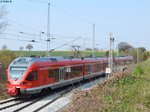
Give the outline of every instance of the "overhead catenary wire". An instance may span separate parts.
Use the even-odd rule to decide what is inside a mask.
[[[2,36],[2,37],[0,37],[0,39],[5,39],[6,40],[26,41],[26,42],[34,42],[35,43],[37,42],[37,43],[42,43],[42,44],[45,44],[45,42],[46,42],[51,40],[48,39],[48,40],[45,39],[31,38],[31,37],[27,37],[27,36],[21,36],[21,35],[18,36],[18,35],[15,35],[15,34],[10,34],[10,33],[3,33],[3,35],[0,35],[0,36]],[[6,35],[12,36],[17,38],[8,38],[8,37],[4,37]],[[70,43],[73,42],[74,40],[71,41]],[[62,38],[58,38],[58,39],[62,39]],[[21,39],[20,37],[22,37]],[[76,37],[77,39],[78,37]],[[70,39],[72,39],[71,37]],[[74,37],[75,38],[75,37]],[[24,39],[23,38],[24,38]],[[57,38],[56,38],[57,39]],[[64,38],[63,38],[64,39]],[[68,40],[68,39],[67,39]],[[76,40],[76,39],[75,39]]]
[[[15,39],[4,37],[0,37],[0,39],[4,39],[8,40],[19,41],[29,42],[36,43],[41,43],[39,44],[43,43],[41,41],[29,40]],[[69,44],[70,43],[74,42],[82,38],[80,37],[79,37],[75,39],[66,43],[54,48],[55,49],[52,49],[48,52],[51,52],[55,50],[65,46]]]
[[[27,0],[29,1],[41,3],[46,4],[50,2],[46,2],[38,0]]]
[[[52,1],[46,2],[38,0],[27,0],[33,2],[48,4],[46,3],[51,3],[51,7],[52,6],[64,13],[72,17],[85,23],[92,24],[94,23],[97,28],[103,31],[108,34],[108,32],[103,28],[98,25],[94,22],[81,18],[63,9],[55,5]],[[23,27],[32,29],[32,30],[40,32],[45,32],[38,29],[36,29],[30,26],[22,24],[10,19],[5,18],[1,18],[4,19],[13,23],[19,25]]]
[[[24,36],[17,34],[5,33],[1,34],[3,35],[7,35],[17,37],[19,40],[20,38],[19,37],[31,39],[35,39],[39,40],[39,39],[31,37],[33,38],[30,37],[32,36]]]
[[[45,2],[38,0],[27,0],[33,2],[34,2],[47,4],[50,3],[52,7],[53,6],[54,7],[65,14],[77,19],[81,21],[86,23],[93,24],[93,22],[87,20],[79,17],[61,8],[55,5],[52,1],[46,2]]]
[[[20,38],[28,38],[32,37],[32,39],[34,39],[38,40],[36,37],[36,36],[40,38],[41,40],[42,41],[48,41],[48,39],[43,39],[46,38],[47,33],[45,33],[46,31],[39,30],[35,28],[31,27],[30,26],[19,23],[13,20],[8,19],[4,18],[5,19],[8,21],[12,22],[13,23],[21,26],[26,28],[33,29],[31,30],[39,32],[39,34],[34,34],[28,33],[23,31],[22,33],[22,31],[18,32],[17,31],[20,40]],[[41,3],[48,4],[46,3],[51,3],[51,7],[52,6],[56,8],[60,11],[66,14],[66,15],[70,15],[69,16],[74,18],[85,23],[91,24],[95,23],[90,21],[89,21],[85,19],[79,17],[65,10],[64,9],[57,6],[51,1],[47,2],[38,0],[27,0],[29,1]],[[108,32],[96,24],[95,25],[96,27],[101,30],[105,32],[105,33],[109,33]],[[51,35],[53,36],[51,37],[59,36],[63,38],[64,37],[68,38],[67,37],[67,36],[50,34]],[[40,31],[41,32],[43,32],[42,39],[40,37],[41,35]],[[26,36],[21,36],[23,35],[28,35]],[[69,39],[71,36],[68,36]]]
[[[52,6],[56,8],[62,12],[72,17],[85,23],[92,24],[94,23],[97,28],[102,31],[103,31],[108,34],[108,32],[103,28],[98,25],[94,22],[92,22],[88,20],[81,18],[65,10],[57,6],[53,3],[51,2],[53,1],[45,2],[38,0],[27,0],[33,2],[48,4],[46,3],[51,3],[51,7]],[[48,34],[43,31],[36,29],[27,25],[22,24],[17,22],[16,21],[5,18],[2,18],[13,23],[19,25],[23,27],[32,29],[32,30],[40,32],[44,32],[45,35],[46,33],[46,35]]]
[[[4,30],[11,31],[17,33],[16,36],[17,34],[20,35],[18,34],[23,35],[27,35],[32,37],[36,37],[43,36],[45,39],[47,34],[48,33],[42,32],[41,31],[42,35],[33,33],[25,32],[20,30],[6,29]],[[71,38],[76,38],[80,36],[73,36],[69,35],[71,36],[67,35],[57,34],[51,33],[51,35],[50,33],[51,37],[57,37],[57,39]],[[4,34],[4,33],[3,32],[3,34]],[[14,35],[15,35],[15,34],[14,33]]]
[[[12,33],[2,33],[1,35],[4,35],[5,36],[5,35],[13,36],[13,37],[17,37],[17,39],[26,38],[31,40],[31,39],[39,40],[39,41],[47,41],[47,39],[39,39],[39,38],[34,38],[33,36],[23,36],[23,34],[20,34],[20,35],[19,34],[12,34]],[[67,36],[67,39],[69,38],[70,39],[76,38],[80,36],[72,36],[72,37],[71,36]],[[65,35],[64,37],[61,38],[58,37],[59,35],[58,36],[53,36],[53,37],[57,37],[57,38],[54,39],[64,39],[65,40],[65,38],[64,37],[66,37]],[[61,36],[61,35],[60,35]],[[32,37],[32,38],[31,38]]]
[[[24,27],[25,28],[29,28],[35,31],[41,32],[41,30],[36,29],[30,26],[22,24],[13,20],[9,19],[3,17],[2,19],[4,19],[18,25]]]
[[[0,37],[0,39],[11,40],[18,41],[31,42],[42,43],[40,41],[30,40],[26,40],[13,38],[4,37]]]
[[[57,49],[67,45],[70,43],[74,42],[82,38],[80,37],[77,38],[71,41],[61,45],[55,48],[50,50],[50,52],[51,52]]]
[[[93,25],[94,23],[96,27],[101,30],[108,34],[110,33],[108,32],[103,28],[98,25],[94,22],[84,19],[73,14],[65,10],[64,9],[57,6],[51,1],[47,2],[45,2],[38,0],[27,0],[33,2],[34,2],[48,4],[46,3],[51,3],[51,6],[55,7],[57,9],[63,13],[69,16],[81,21],[85,23],[92,24]]]

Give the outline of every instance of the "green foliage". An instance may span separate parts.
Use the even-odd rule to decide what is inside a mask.
[[[0,100],[3,100],[9,98],[9,97],[6,93],[6,85],[4,84],[0,84]]]
[[[28,48],[30,52],[32,48],[33,50],[33,48],[32,44],[28,44],[26,47],[27,50]]]
[[[105,54],[106,57],[110,56],[109,55],[109,51],[106,51]]]
[[[115,80],[109,80],[108,83],[103,83],[102,85],[98,86],[98,88],[91,91],[88,92],[90,93],[84,92],[86,93],[82,94],[73,101],[76,103],[73,103],[71,108],[71,112],[96,112],[150,112],[150,66],[150,60],[146,60],[148,61],[139,64],[135,66],[134,71],[124,77],[124,73],[122,78]],[[65,111],[67,112],[69,110]]]
[[[136,80],[136,78],[132,76],[128,76],[124,78],[116,81],[115,82],[110,84],[109,86],[113,87],[114,86],[121,86],[126,84],[130,84],[129,85],[134,83]]]
[[[29,56],[33,55],[40,56],[46,56],[46,51],[29,51],[31,52],[27,51],[13,51],[15,52],[17,57],[22,56]],[[74,52],[72,51],[54,51],[49,54],[52,56],[56,56],[69,57],[73,57],[74,56]],[[80,52],[80,57],[84,56],[83,55],[83,53],[85,57],[89,57],[92,53],[92,51],[83,51],[85,52],[81,51]],[[96,51],[95,54],[97,56],[105,56],[105,51]]]
[[[134,70],[133,73],[136,75],[140,75],[144,74],[144,67],[143,69],[142,65],[137,65]]]
[[[134,69],[132,74],[128,76],[123,78],[123,79],[115,81],[115,82],[109,84],[110,87],[113,88],[114,88],[115,86],[116,90],[113,94],[108,95],[112,98],[110,99],[107,98],[108,96],[104,96],[106,97],[105,102],[106,100],[106,103],[111,101],[113,103],[109,103],[107,111],[112,112],[112,111],[119,112],[149,112],[150,110],[150,91],[149,93],[150,87],[150,82],[149,84],[150,78],[149,74],[150,72],[150,60],[147,61],[136,65],[135,69]]]
[[[1,51],[0,52],[0,64],[1,62],[3,66],[6,67],[10,64],[12,60],[16,58],[16,56],[14,52],[12,51],[7,50],[3,50]]]
[[[134,68],[134,69],[132,74],[120,80],[118,80],[110,84],[112,86],[110,87],[115,87],[116,89],[115,93],[111,94],[110,97],[112,97],[113,101],[114,102],[110,104],[108,108],[108,111],[112,111],[131,112],[149,112],[150,110],[150,91],[149,93],[150,87],[150,82],[149,84],[150,78],[149,74],[150,72],[150,60],[147,61],[139,64]],[[106,102],[109,102],[107,99]]]
[[[9,65],[12,61],[13,60],[17,57],[16,56],[14,52],[7,50],[4,50],[0,51],[0,62],[2,65],[0,69],[0,84],[2,82],[6,82],[6,70]]]
[[[126,42],[120,42],[118,45],[119,52],[120,51],[124,51],[122,52],[127,51],[131,51],[133,48],[131,45]]]
[[[147,60],[149,56],[149,52],[144,49],[145,48],[140,47],[139,49],[138,47],[138,52],[137,52],[137,48],[133,49],[132,50],[128,52],[126,51],[127,52],[122,52],[123,55],[131,55],[133,58],[133,62],[136,63],[137,63],[137,53],[138,53],[139,62],[141,62]]]

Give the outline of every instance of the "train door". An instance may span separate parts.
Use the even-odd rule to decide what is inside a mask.
[[[26,79],[28,81],[32,82],[32,86],[36,86],[39,85],[38,75],[38,71],[36,70],[32,70],[28,75]]]
[[[94,71],[93,72],[94,68],[94,64],[90,64],[90,68],[89,68],[91,76],[92,75]]]
[[[65,72],[64,67],[61,67],[59,70],[59,81],[62,82],[63,82],[64,78],[64,76]]]

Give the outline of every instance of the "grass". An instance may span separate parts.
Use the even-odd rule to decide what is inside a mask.
[[[0,100],[3,100],[8,98],[11,97],[6,94],[6,84],[4,83],[0,83]]]
[[[71,103],[68,108],[64,109],[65,112],[69,111],[74,112],[150,112],[150,60],[147,61],[139,64],[135,66],[134,70],[131,72],[120,73],[116,73],[107,81],[99,85],[91,91],[87,91],[81,92],[82,91],[75,92]]]
[[[28,56],[32,55],[41,56],[45,56],[46,54],[46,52],[44,51],[14,51],[17,56]],[[74,52],[72,51],[53,51],[51,54],[51,56],[60,56],[67,57],[74,56]],[[96,51],[95,54],[97,56],[105,56],[105,51]],[[88,56],[92,55],[92,51],[84,51],[84,55],[87,56]],[[83,52],[81,50],[80,54],[81,58],[83,56]]]

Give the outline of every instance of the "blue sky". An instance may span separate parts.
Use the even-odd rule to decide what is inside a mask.
[[[84,38],[84,43],[82,38],[61,48],[56,50],[70,50],[72,45],[78,45],[82,48],[92,47],[92,40],[93,30],[92,23],[95,23],[96,27],[95,28],[95,46],[101,49],[109,49],[109,32],[113,32],[113,36],[116,40],[115,45],[120,42],[127,42],[134,47],[139,47],[141,46],[150,49],[149,42],[150,44],[150,21],[149,23],[150,17],[150,0],[50,0],[12,0],[12,3],[0,3],[0,5],[5,5],[8,12],[9,12],[5,19],[9,24],[4,33],[0,35],[0,38],[10,38],[15,40],[5,39],[0,39],[0,49],[3,45],[7,45],[8,49],[15,50],[19,50],[19,46],[23,46],[25,51],[26,45],[30,43],[33,45],[33,50],[46,50],[47,46],[46,42],[41,40],[46,40],[46,35],[42,34],[39,36],[41,31],[47,33],[47,10],[48,6],[47,3],[49,2],[51,3],[50,12],[50,31],[51,37],[56,38],[51,41],[51,50],[63,44],[71,41],[79,37]],[[38,41],[35,43],[27,42],[34,39]]]

